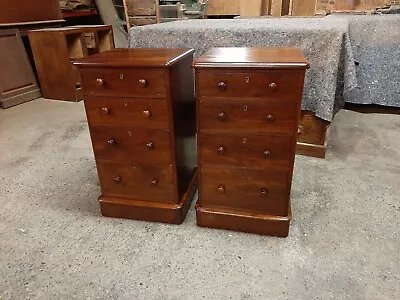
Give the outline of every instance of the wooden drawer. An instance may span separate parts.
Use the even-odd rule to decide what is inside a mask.
[[[109,159],[124,160],[128,159],[134,161],[142,163],[150,163],[171,164],[171,147],[168,131],[159,130],[141,129],[125,127],[113,127],[93,126],[90,129],[95,157],[98,159]]]
[[[205,101],[201,101],[199,105],[200,126],[200,132],[244,132],[267,133],[285,133],[292,134],[294,123],[296,119],[296,105],[277,102],[262,102],[258,101],[246,102]]]
[[[228,97],[232,100],[241,97],[251,97],[273,99],[278,99],[283,101],[294,102],[298,102],[298,90],[300,86],[300,73],[296,72],[282,71],[271,71],[259,73],[227,73],[226,71],[204,70],[198,71],[198,94],[200,98],[207,97]]]
[[[119,162],[103,160],[98,160],[97,165],[100,181],[101,191],[104,196],[118,196],[148,201],[173,203],[177,203],[173,185],[173,172],[171,166],[146,166],[134,164],[127,162]]]
[[[95,68],[91,69],[82,69],[81,74],[82,82],[85,95],[106,95],[132,97],[161,98],[167,97],[166,96],[165,71],[161,69],[155,69],[117,68],[110,68],[102,69]]]
[[[102,97],[86,96],[85,101],[85,106],[89,124],[106,125],[127,126],[131,126],[139,128],[162,129],[169,130],[168,119],[167,99],[128,98]]]
[[[287,215],[288,201],[290,192],[288,182],[288,174],[283,172],[269,172],[257,170],[243,169],[224,169],[207,166],[203,166],[201,170],[200,180],[202,188],[201,193],[201,206],[211,208],[226,208],[232,210],[236,210],[260,213],[260,212],[277,214],[282,216]]]
[[[291,136],[260,136],[248,135],[216,134],[212,135],[206,134],[199,134],[198,140],[199,142],[199,151],[201,160],[201,164],[220,165],[244,167],[257,168],[261,168],[265,170],[278,170],[289,171],[293,154],[293,144]]]

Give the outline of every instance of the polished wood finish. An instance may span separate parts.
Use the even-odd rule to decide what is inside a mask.
[[[60,4],[60,0],[42,0],[38,1],[26,0],[10,1],[2,0],[0,3],[0,23],[17,23],[36,22],[54,20],[61,20],[62,16]]]
[[[299,49],[214,48],[198,59],[193,65],[196,71],[196,92],[198,123],[199,200],[196,206],[197,224],[202,226],[281,236],[287,236],[291,219],[290,202],[290,193],[305,72],[308,65]]]
[[[85,99],[87,118],[91,124],[100,125],[114,125],[127,126],[134,125],[139,128],[160,129],[168,130],[168,110],[167,103],[158,99],[146,98],[137,98],[111,97],[104,97],[86,96]]]
[[[87,90],[94,94],[104,96],[110,96],[108,95],[124,97],[131,96],[153,98],[165,98],[166,96],[165,73],[163,69],[158,69],[146,70],[145,68],[131,69],[109,68],[101,70],[101,76],[99,76],[98,69],[86,70],[82,75],[83,84]]]
[[[10,29],[6,30],[0,30],[0,108],[7,108],[31,100],[38,98],[41,96],[40,90],[37,83],[22,41],[18,31],[14,29]]]
[[[190,49],[116,49],[76,61],[74,65],[80,69],[85,99],[85,105],[96,163],[100,180],[101,194],[99,199],[103,215],[108,216],[179,224],[183,221],[197,185],[196,180],[195,162],[191,162],[187,157],[188,149],[194,148],[196,123],[193,83],[193,73],[191,67],[194,51]]]
[[[198,106],[200,122],[200,130],[206,132],[229,132],[233,131],[238,132],[290,133],[294,124],[296,113],[296,107],[292,105],[281,102],[260,102],[260,100],[243,102],[238,98],[231,101],[200,101]],[[248,93],[254,93],[252,91]]]
[[[302,111],[301,113],[300,122],[298,130],[298,141],[296,151],[297,154],[321,158],[325,158],[327,149],[327,143],[330,123],[323,120],[317,117],[314,112],[308,111]]]
[[[82,58],[96,53],[105,51],[114,48],[114,43],[112,31],[112,27],[107,25],[100,26],[67,27],[29,31],[29,38],[39,79],[44,98],[72,101],[78,101],[82,99],[81,81],[78,70],[70,63],[76,59]]]

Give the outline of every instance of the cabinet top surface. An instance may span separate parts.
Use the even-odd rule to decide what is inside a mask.
[[[168,67],[194,52],[194,49],[184,49],[162,48],[135,48],[127,49],[114,49],[87,57],[82,59],[76,60],[73,64],[82,67],[157,67]]]
[[[234,67],[251,68],[276,68],[299,69],[305,69],[309,66],[300,49],[296,48],[212,48],[207,52],[196,60],[193,64],[194,68],[211,67],[223,67],[230,68]]]

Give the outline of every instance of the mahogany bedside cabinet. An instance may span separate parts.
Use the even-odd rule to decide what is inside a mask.
[[[192,66],[194,49],[115,49],[87,57],[74,63],[80,70],[85,106],[101,189],[99,200],[102,212],[104,216],[179,224],[183,221],[197,187],[196,161],[191,163],[187,148],[195,149],[195,141],[196,123],[193,73]]]
[[[292,48],[213,48],[193,63],[196,73],[196,90],[198,143],[199,199],[196,205],[197,224],[201,226],[284,237],[288,235],[291,216],[290,196],[298,126],[300,114],[305,71],[308,65],[300,50]]]

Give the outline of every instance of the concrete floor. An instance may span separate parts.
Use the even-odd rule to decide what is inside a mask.
[[[196,227],[193,205],[183,225],[177,226],[101,217],[97,200],[99,189],[97,175],[82,103],[71,103],[39,99],[7,110],[0,110],[0,229],[0,299],[265,299],[400,299],[400,115],[365,115],[343,110],[336,117],[332,127],[328,155],[325,160],[297,156],[296,161],[292,200],[294,218],[288,238],[284,239]]]

